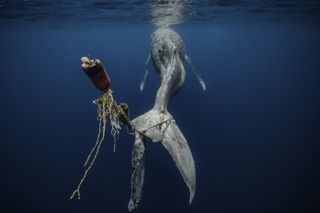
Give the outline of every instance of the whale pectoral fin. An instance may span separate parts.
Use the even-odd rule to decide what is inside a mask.
[[[151,58],[151,53],[149,53],[147,58],[145,64],[144,68],[145,72],[144,76],[140,85],[140,91],[143,91],[145,84],[148,74],[149,70],[148,71],[148,66],[150,62]]]
[[[202,87],[202,88],[205,92],[206,89],[206,86],[203,80],[200,75],[195,69],[193,64],[191,60],[188,56],[189,55],[185,55],[185,59],[190,66],[193,72],[196,76],[199,82]]]
[[[196,174],[194,162],[190,149],[186,140],[182,133],[176,124],[175,121],[171,121],[164,133],[164,138],[162,141],[162,143],[173,159],[185,182],[189,189],[190,194],[189,197],[189,204],[191,204],[195,193],[196,183]]]
[[[131,195],[130,200],[128,206],[128,210],[131,211],[137,208],[142,196],[142,189],[144,181],[145,166],[145,151],[144,136],[139,133],[136,133],[135,141],[134,144],[132,152],[132,166],[133,168],[131,180]]]

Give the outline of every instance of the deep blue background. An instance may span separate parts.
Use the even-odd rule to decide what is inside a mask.
[[[207,84],[207,91],[203,92],[190,69],[186,65],[187,77],[184,87],[170,102],[169,108],[189,143],[196,163],[197,175],[197,189],[193,204],[189,207],[187,188],[169,155],[161,145],[147,142],[146,173],[143,199],[137,212],[214,212],[218,213],[247,212],[320,212],[319,162],[320,118],[320,27],[284,25],[261,26],[185,25],[173,27],[185,40],[188,53]],[[90,102],[100,95],[82,72],[80,58],[88,53],[101,59],[110,73],[115,97],[118,102],[128,102],[132,118],[149,110],[160,79],[152,69],[144,92],[139,92],[139,84],[143,75],[143,68],[149,47],[149,38],[154,29],[151,25],[105,25],[87,27],[27,27],[1,27],[0,70],[1,119],[0,142],[0,212],[127,212],[127,204],[130,196],[131,150],[134,137],[123,131],[116,153],[112,153],[113,139],[110,135],[104,141],[101,152],[82,189],[81,200],[68,200],[83,173],[82,164],[95,141],[97,132],[96,107]]]

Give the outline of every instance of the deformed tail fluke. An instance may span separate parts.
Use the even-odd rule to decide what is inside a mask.
[[[191,204],[195,193],[196,183],[196,175],[194,161],[190,149],[186,140],[184,136],[177,125],[176,125],[175,121],[172,121],[165,132],[164,138],[161,142],[170,154],[173,159],[183,178],[185,182],[189,189],[189,204]]]
[[[145,145],[143,140],[144,138],[142,134],[136,133],[136,135],[134,145],[132,151],[132,165],[133,169],[131,179],[131,195],[130,200],[128,205],[128,209],[130,212],[135,209],[137,208],[142,196],[142,189],[144,181],[145,165],[144,167],[145,161]]]
[[[132,186],[131,198],[129,204],[129,210],[131,211],[137,207],[142,195],[142,191],[144,170],[144,147],[142,140],[145,137],[150,139],[154,142],[161,142],[173,159],[185,182],[189,189],[190,194],[189,197],[189,203],[191,204],[195,193],[196,183],[196,175],[195,166],[191,151],[185,138],[169,111],[161,112],[155,109],[153,109],[138,117],[132,121],[136,130],[136,139],[132,157],[133,165],[133,169],[131,182]],[[143,154],[138,151],[142,147]],[[139,158],[138,163],[136,163]]]

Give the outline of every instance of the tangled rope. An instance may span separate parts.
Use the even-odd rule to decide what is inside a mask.
[[[99,153],[101,145],[105,137],[105,133],[107,124],[108,117],[109,117],[111,128],[111,134],[114,139],[114,144],[113,151],[115,152],[116,148],[116,144],[119,139],[119,131],[121,130],[120,121],[127,126],[129,132],[133,132],[136,131],[144,135],[146,131],[152,128],[157,128],[161,130],[163,134],[172,121],[175,121],[170,118],[162,121],[153,126],[149,127],[148,129],[141,132],[137,130],[135,130],[134,126],[131,122],[128,117],[128,108],[127,104],[117,104],[113,97],[111,89],[110,89],[105,93],[98,99],[92,102],[97,105],[97,119],[99,123],[98,133],[95,145],[91,150],[84,164],[85,170],[83,175],[77,187],[73,192],[70,199],[76,198],[80,199],[80,189],[83,183],[86,178],[88,173],[92,167]],[[161,129],[163,124],[165,124],[165,129]]]
[[[93,102],[97,105],[97,120],[99,120],[99,127],[98,134],[95,145],[91,150],[84,164],[85,170],[84,174],[82,177],[78,186],[71,195],[70,199],[73,199],[77,194],[77,198],[80,199],[80,189],[89,171],[93,165],[97,157],[100,150],[101,145],[105,137],[105,133],[107,122],[108,115],[109,117],[111,128],[111,134],[114,139],[114,144],[113,151],[115,152],[116,148],[116,144],[119,138],[119,132],[121,128],[120,125],[119,119],[123,120],[124,116],[128,120],[127,116],[127,112],[124,112],[125,109],[127,109],[127,104],[122,104],[118,105],[114,98],[110,89],[105,93],[98,99]]]

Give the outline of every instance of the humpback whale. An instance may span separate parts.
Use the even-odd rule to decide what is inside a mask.
[[[189,57],[185,54],[185,45],[182,39],[174,30],[167,26],[164,26],[157,29],[151,36],[151,48],[145,64],[145,74],[142,82],[140,86],[140,90],[144,89],[145,84],[148,73],[148,65],[151,59],[155,67],[156,72],[160,75],[161,83],[156,95],[154,105],[152,109],[132,120],[135,130],[135,139],[132,152],[132,166],[133,168],[131,180],[131,196],[128,206],[129,212],[137,208],[142,196],[142,189],[144,181],[145,165],[145,140],[150,138],[153,142],[162,144],[171,156],[182,176],[189,190],[189,204],[191,204],[195,193],[196,185],[196,172],[193,157],[186,139],[179,128],[173,116],[168,112],[167,107],[169,100],[177,93],[184,83],[186,74],[183,63],[185,61],[190,64],[192,70],[195,74],[204,90],[206,90],[205,84],[194,68]]]

